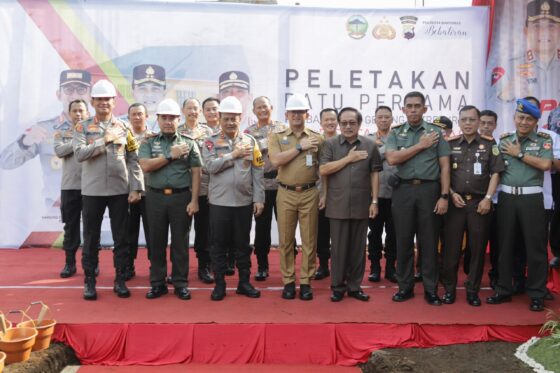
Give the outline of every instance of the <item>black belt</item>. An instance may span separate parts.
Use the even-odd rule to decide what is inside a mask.
[[[481,194],[474,194],[462,193],[458,193],[465,201],[476,200],[485,198],[485,195]]]
[[[409,184],[417,185],[421,184],[437,182],[434,180],[415,179],[401,179],[400,183]]]
[[[278,171],[276,170],[268,172],[266,172],[264,174],[264,178],[269,179],[273,179],[277,177],[278,173]]]
[[[296,186],[294,186],[286,185],[280,182],[278,182],[278,185],[288,190],[299,192],[301,192],[312,188],[315,187],[316,184],[314,183],[304,184]]]
[[[154,192],[159,193],[166,195],[170,195],[174,194],[181,193],[188,191],[190,191],[190,187],[180,188],[167,188],[161,189],[150,187],[149,186],[149,190]]]

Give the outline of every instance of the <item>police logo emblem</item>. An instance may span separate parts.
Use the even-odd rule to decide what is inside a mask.
[[[492,148],[492,153],[494,156],[498,156],[499,154],[499,149],[497,145],[493,145]]]
[[[396,34],[396,32],[394,28],[389,24],[387,20],[383,19],[380,23],[373,28],[372,33],[373,37],[376,39],[384,39],[391,40],[395,38]]]
[[[409,40],[415,37],[415,26],[418,19],[417,17],[413,16],[402,16],[404,17],[400,17],[403,29],[403,35],[405,39]]]
[[[367,31],[368,27],[368,22],[363,16],[359,15],[354,15],[349,17],[346,23],[346,29],[350,37],[354,39],[360,39],[364,37]]]

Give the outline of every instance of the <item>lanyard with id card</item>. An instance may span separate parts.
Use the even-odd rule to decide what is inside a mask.
[[[473,165],[473,171],[474,175],[481,175],[482,173],[482,169],[481,162],[480,164],[478,157],[479,159],[479,153],[475,153],[476,161]]]
[[[312,167],[313,165],[313,157],[311,153],[307,153],[305,159],[306,157],[306,161],[305,162],[307,167]]]

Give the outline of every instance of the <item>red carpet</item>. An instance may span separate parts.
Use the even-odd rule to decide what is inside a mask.
[[[329,279],[313,282],[315,298],[312,302],[280,299],[281,284],[277,254],[273,250],[270,256],[272,275],[266,282],[253,283],[263,291],[260,299],[251,299],[234,294],[238,276],[228,278],[228,295],[223,302],[211,302],[209,297],[212,286],[202,284],[196,278],[196,259],[191,255],[191,279],[192,301],[181,301],[171,294],[155,300],[148,300],[144,297],[149,287],[148,266],[144,250],[140,250],[136,278],[128,283],[133,297],[119,300],[112,292],[113,271],[111,251],[103,250],[101,257],[101,274],[98,280],[98,302],[88,302],[81,299],[83,277],[81,273],[70,279],[59,279],[58,273],[63,263],[63,251],[55,249],[25,249],[21,250],[0,250],[0,310],[24,309],[30,301],[41,300],[51,307],[54,318],[58,321],[55,338],[72,346],[84,364],[131,365],[148,365],[194,363],[230,364],[249,363],[284,364],[334,364],[350,366],[366,360],[372,350],[387,347],[418,347],[495,340],[521,342],[536,334],[545,319],[545,313],[529,312],[527,296],[515,297],[512,303],[496,306],[471,307],[466,304],[464,289],[458,291],[458,300],[453,306],[431,307],[423,301],[421,285],[416,287],[416,299],[400,304],[392,302],[390,297],[395,291],[394,284],[385,281],[375,284],[364,282],[364,290],[373,297],[367,304],[347,297],[340,303],[330,303]],[[560,301],[547,302],[547,307],[558,310]],[[491,294],[490,289],[481,291],[481,298]]]

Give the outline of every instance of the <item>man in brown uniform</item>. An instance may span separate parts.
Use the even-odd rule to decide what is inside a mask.
[[[294,251],[296,226],[299,220],[302,242],[302,257],[300,275],[300,299],[305,300],[314,299],[310,284],[310,280],[315,271],[317,230],[319,193],[316,184],[318,177],[318,155],[324,140],[320,134],[305,127],[305,121],[308,117],[309,106],[306,97],[295,93],[288,100],[286,106],[286,116],[289,123],[289,128],[272,133],[269,138],[269,157],[272,165],[278,168],[278,183],[279,187],[277,197],[280,262],[284,286],[281,298],[288,299],[295,299],[295,262]]]
[[[463,135],[453,136],[448,139],[451,150],[451,202],[445,221],[443,253],[443,266],[441,278],[445,288],[443,303],[448,304],[454,303],[457,280],[457,272],[465,228],[467,229],[469,246],[471,252],[468,278],[466,282],[467,296],[467,302],[472,306],[480,306],[481,302],[478,295],[484,266],[484,259],[492,218],[492,197],[496,190],[499,180],[499,173],[504,170],[504,164],[497,145],[492,137],[482,136],[477,133],[480,120],[480,112],[476,107],[468,105],[462,108],[459,113],[459,124]]]
[[[328,185],[326,205],[326,216],[330,219],[331,235],[332,240],[331,285],[332,292],[331,301],[336,302],[342,300],[346,291],[352,297],[362,301],[369,301],[369,296],[362,291],[361,286],[365,268],[365,258],[364,254],[368,225],[368,217],[372,219],[378,214],[378,207],[379,173],[382,169],[381,157],[374,142],[366,137],[358,135],[362,120],[362,114],[354,108],[347,107],[342,109],[338,115],[341,134],[326,141],[321,154],[321,161],[320,172],[321,176],[328,176]]]

